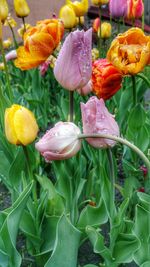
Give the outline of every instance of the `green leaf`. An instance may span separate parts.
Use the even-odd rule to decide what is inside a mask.
[[[131,111],[129,116],[128,119],[128,126],[131,130],[135,131],[134,130],[140,129],[144,126],[146,118],[146,113],[142,105],[141,104],[137,104]]]
[[[139,129],[138,130],[136,137],[135,142],[134,142],[136,146],[137,146],[144,152],[146,152],[148,148],[149,144],[149,134],[148,130],[146,126],[144,126]]]
[[[98,226],[107,222],[108,218],[105,206],[103,201],[102,200],[98,207],[93,207],[89,205],[86,206],[82,211],[80,215],[79,220],[77,224],[78,228],[84,230],[85,230],[86,226]]]
[[[64,214],[60,219],[58,223],[57,228],[55,246],[54,250],[50,258],[44,266],[45,267],[55,267],[53,266],[62,267],[76,267],[77,265],[77,256],[79,243],[81,234],[71,223],[66,217]]]
[[[82,267],[97,267],[97,265],[89,264],[85,265]]]
[[[140,267],[150,267],[150,261],[146,261],[148,262],[144,262]]]
[[[9,178],[11,183],[14,188],[15,189],[19,190],[19,186],[20,187],[22,182],[21,181],[21,173],[24,168],[25,164],[25,160],[24,155],[22,148],[23,147],[19,147],[16,155],[13,162],[12,163],[9,170]]]
[[[16,239],[21,217],[29,197],[33,184],[29,184],[21,194],[20,196],[15,202],[12,207],[10,212],[7,216],[1,229],[0,234],[0,257],[1,259],[1,256],[5,263],[8,259],[8,265],[5,266],[14,267],[19,267],[21,264],[21,257],[17,250],[16,249]]]
[[[134,235],[130,234],[119,234],[116,242],[114,248],[113,252],[113,256],[116,262],[121,263],[128,263],[132,261],[133,260],[133,256],[134,252],[138,249],[139,245],[139,241],[138,240]]]

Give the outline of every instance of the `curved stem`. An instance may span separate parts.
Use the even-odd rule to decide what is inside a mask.
[[[133,150],[134,152],[138,154],[138,155],[143,161],[147,167],[148,171],[149,179],[150,177],[150,162],[143,152],[136,146],[125,139],[122,138],[117,136],[106,134],[82,134],[78,135],[79,140],[80,139],[91,138],[104,138],[116,141],[117,142],[121,143],[127,146]]]
[[[139,73],[135,76],[142,78],[145,83],[147,83],[147,84],[150,88],[150,81],[143,73]]]
[[[26,28],[25,19],[23,16],[22,18],[24,29],[24,34],[26,32]]]
[[[136,106],[137,102],[137,98],[136,87],[136,83],[135,76],[133,75],[131,76],[132,80],[132,84],[133,96],[133,106]]]
[[[12,33],[14,43],[16,50],[18,47],[18,43],[17,43],[14,31],[11,25],[8,21],[7,19],[7,21],[9,26]]]

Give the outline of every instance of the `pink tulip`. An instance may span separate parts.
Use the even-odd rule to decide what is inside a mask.
[[[86,134],[99,134],[97,133],[104,134],[109,134],[117,136],[119,136],[119,129],[118,125],[115,120],[113,115],[109,113],[109,112],[105,106],[104,100],[102,99],[99,100],[97,97],[94,96],[90,98],[86,104],[81,103],[82,120],[83,124],[83,133]],[[94,147],[101,148],[112,147],[114,146],[116,142],[115,141],[103,138],[88,138],[87,140],[89,144],[93,146]]]
[[[6,54],[5,57],[6,61],[8,61],[13,60],[17,58],[17,54],[16,50],[12,50]]]
[[[144,5],[142,0],[127,0],[127,13],[126,17],[129,19],[136,19],[142,17],[142,15],[144,11]]]
[[[110,15],[115,18],[124,17],[127,13],[127,0],[110,0],[109,3],[109,7]]]
[[[71,157],[75,155],[80,149],[81,145],[81,141],[76,137],[81,133],[79,128],[74,124],[70,122],[58,122],[52,129],[48,130],[44,136],[35,144],[36,149],[40,152],[47,162],[54,160],[63,160]]]
[[[58,82],[66,89],[72,91],[81,88],[87,84],[90,79],[92,70],[92,58],[91,54],[92,38],[92,29],[87,30],[89,31],[84,32],[83,30],[81,31],[77,30],[75,31],[70,33],[65,40],[65,41],[59,53],[54,69],[54,74]]]
[[[80,95],[85,96],[91,93],[92,91],[92,81],[90,80],[84,87],[77,90],[77,91]]]

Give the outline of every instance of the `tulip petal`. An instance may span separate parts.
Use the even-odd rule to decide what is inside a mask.
[[[14,118],[13,120],[15,112],[20,109],[20,106],[18,105],[13,105],[12,108],[7,108],[5,112],[5,134],[8,141],[13,144],[17,144],[16,145],[20,143],[17,136],[14,125]]]

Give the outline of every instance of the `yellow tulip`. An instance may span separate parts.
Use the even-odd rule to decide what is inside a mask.
[[[4,24],[4,26],[11,26],[13,28],[17,26],[17,23],[11,15],[9,12],[7,19]]]
[[[12,42],[11,38],[9,38],[3,41],[3,47],[4,49],[8,49],[12,44]]]
[[[5,21],[8,15],[8,5],[6,0],[0,0],[0,19],[3,23]]]
[[[0,41],[2,41],[2,23],[0,19]]]
[[[30,11],[29,7],[26,1],[27,0],[14,0],[14,6],[16,14],[18,17],[25,17],[29,15]]]
[[[25,25],[21,24],[21,27],[17,30],[18,34],[22,39],[24,35],[24,26]],[[32,27],[30,24],[26,23],[25,24],[26,31]]]
[[[101,37],[102,39],[106,39],[110,37],[111,35],[111,24],[107,22],[104,22],[100,25],[101,29]],[[100,30],[98,30],[98,37],[100,34]]]
[[[64,25],[65,28],[67,29],[71,29],[75,27],[76,25],[76,15],[73,8],[69,5],[64,5],[60,10],[59,14],[59,18],[63,21]]]
[[[101,5],[106,4],[110,1],[108,0],[91,0],[92,4],[97,5]]]
[[[22,106],[15,104],[5,110],[5,132],[7,140],[11,143],[17,145],[26,145],[32,143],[35,139],[37,135],[38,131],[38,126],[36,122],[36,120],[32,112],[26,108]]]
[[[4,63],[0,63],[0,69],[1,71],[5,70],[5,68]]]
[[[84,16],[80,16],[82,17],[76,17],[76,25],[81,24],[79,25],[84,25]]]
[[[70,5],[74,10],[75,13],[77,17],[81,17],[85,15],[85,14],[88,10],[88,0],[81,0],[81,2],[77,1],[72,2],[71,0],[66,0],[66,4]]]

